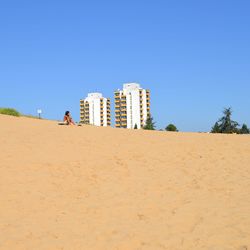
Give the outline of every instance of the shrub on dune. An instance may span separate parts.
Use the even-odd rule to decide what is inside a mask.
[[[20,113],[16,110],[12,108],[0,108],[0,114],[8,115],[15,116],[20,116]]]

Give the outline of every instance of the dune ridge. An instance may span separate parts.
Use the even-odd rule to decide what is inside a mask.
[[[96,250],[193,250],[197,249],[216,250],[246,250],[250,248],[250,135],[228,135],[127,130],[86,126],[58,126],[56,122],[19,117],[0,115],[0,205],[0,249],[37,249],[46,250],[73,249]]]

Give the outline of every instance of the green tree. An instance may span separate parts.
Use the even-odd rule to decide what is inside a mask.
[[[214,126],[212,128],[211,133],[221,133],[221,130],[219,125],[217,121]]]
[[[238,122],[231,120],[232,113],[232,109],[230,108],[225,108],[223,112],[224,116],[218,121],[222,124],[220,126],[221,128],[221,132],[224,133],[235,133],[237,132]]]
[[[250,129],[248,128],[246,124],[243,124],[241,129],[239,131],[240,134],[249,134],[250,133]]]
[[[146,121],[146,124],[143,128],[143,129],[148,130],[155,130],[155,123],[153,121],[153,117],[150,115],[149,115]]]
[[[137,123],[136,125],[135,123],[134,129],[138,129]]]
[[[237,127],[239,126],[238,122],[231,120],[232,113],[232,109],[230,108],[225,108],[223,112],[223,117],[219,119],[217,123],[215,123],[214,127],[213,127],[211,132],[216,133],[238,133],[238,131],[239,131]]]
[[[170,124],[164,129],[167,131],[169,131],[178,132],[177,128],[174,124]]]

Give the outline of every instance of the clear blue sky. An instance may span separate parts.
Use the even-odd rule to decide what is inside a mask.
[[[113,100],[113,92],[124,83],[134,81],[151,90],[152,96],[152,114],[159,128],[163,128],[169,123],[174,123],[181,131],[207,131],[221,115],[222,108],[231,106],[234,112],[232,117],[240,123],[244,122],[250,125],[250,0],[244,0],[170,0],[128,0],[124,1],[110,0],[73,1],[55,0],[22,0],[0,0],[0,107],[13,107],[26,114],[36,114],[37,108],[42,108],[45,118],[61,119],[65,110],[71,110],[74,119],[79,121],[79,99],[84,98],[88,92],[99,91]]]

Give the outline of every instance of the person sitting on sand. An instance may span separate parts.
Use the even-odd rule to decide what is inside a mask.
[[[68,125],[75,125],[75,123],[72,118],[69,111],[66,111],[64,117],[63,121]]]

